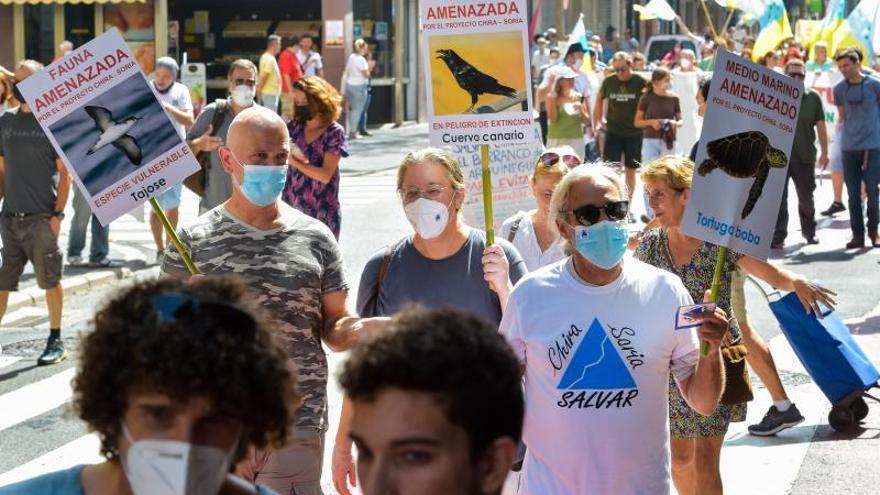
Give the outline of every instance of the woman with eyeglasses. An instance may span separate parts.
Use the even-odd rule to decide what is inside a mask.
[[[291,140],[290,171],[282,196],[283,201],[327,225],[338,240],[341,226],[341,211],[339,202],[340,160],[349,155],[345,129],[337,122],[342,110],[342,96],[325,80],[317,76],[310,76],[299,79],[293,86],[294,117],[288,124]]]
[[[282,446],[290,432],[290,421],[299,399],[295,395],[295,380],[283,351],[275,344],[267,321],[248,307],[244,285],[229,278],[202,278],[192,283],[171,279],[143,282],[124,290],[96,312],[93,330],[82,341],[80,361],[73,383],[73,410],[100,439],[104,463],[80,465],[0,488],[1,495],[51,494],[56,495],[270,495],[276,492],[249,483],[231,472],[251,446]]]
[[[566,66],[554,73],[556,78],[553,84],[553,89],[547,96],[545,101],[548,121],[547,147],[569,146],[574,150],[579,160],[583,160],[585,148],[585,127],[588,132],[591,126],[589,107],[584,96],[574,90],[574,83],[578,75],[571,67]]]
[[[560,260],[565,257],[561,241],[549,223],[550,213],[550,200],[556,186],[571,168],[581,164],[580,160],[569,146],[563,146],[546,150],[538,159],[534,172],[530,178],[530,184],[537,208],[527,212],[521,211],[505,220],[500,231],[500,236],[510,241],[522,257],[527,269],[532,271]]]
[[[646,232],[634,254],[635,258],[678,275],[695,301],[702,301],[705,291],[711,287],[719,247],[684,234],[679,228],[689,199],[694,166],[693,162],[678,156],[668,155],[648,164],[641,174],[660,228]],[[680,495],[721,494],[720,455],[724,437],[730,423],[745,421],[747,402],[729,404],[719,403],[711,416],[702,416],[689,406],[670,376],[669,403],[673,481]],[[832,297],[835,293],[812,283],[800,276],[760,260],[729,251],[716,303],[727,314],[736,314],[731,308],[731,275],[739,268],[779,289],[796,292],[806,311],[821,315],[819,303],[832,308],[836,303]],[[749,349],[751,335],[746,336],[735,318],[731,318],[729,334],[724,338],[727,346],[743,344]],[[792,404],[782,422],[798,424],[804,419]],[[744,376],[728,376],[726,387],[731,388],[735,380],[744,381]]]
[[[496,238],[496,244],[487,247],[484,232],[465,225],[461,217],[461,210],[465,200],[465,185],[463,173],[455,157],[447,150],[428,148],[406,154],[398,168],[397,187],[406,217],[414,229],[414,233],[375,254],[367,263],[361,276],[357,297],[357,311],[362,316],[391,316],[409,305],[416,304],[429,308],[450,308],[470,313],[494,325],[498,325],[512,287],[527,271],[521,257],[508,241]],[[350,405],[346,398],[343,404],[331,466],[335,488],[343,495],[350,493],[345,479],[354,480],[354,468],[352,460],[352,443],[348,436],[350,417]]]

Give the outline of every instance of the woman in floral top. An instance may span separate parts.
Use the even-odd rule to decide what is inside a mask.
[[[648,193],[650,204],[661,227],[644,234],[634,256],[642,261],[677,274],[696,301],[702,301],[706,290],[710,289],[719,247],[686,235],[679,228],[689,197],[694,163],[682,157],[669,155],[650,163],[641,175]],[[673,481],[680,495],[693,495],[700,486],[699,493],[722,494],[720,471],[720,450],[730,422],[744,421],[746,414],[746,403],[731,405],[719,404],[711,416],[702,416],[690,408],[680,394],[677,388],[671,380],[669,403]],[[836,304],[832,298],[833,292],[811,283],[803,277],[778,268],[766,262],[730,251],[728,255],[717,297],[717,303],[727,314],[731,314],[731,273],[738,268],[763,280],[778,289],[796,292],[806,311],[814,311],[820,316],[819,302],[829,307]],[[741,328],[732,318],[728,339],[732,344],[742,340],[748,347],[752,336],[744,336],[745,327]]]
[[[344,128],[336,122],[341,113],[342,96],[321,77],[311,76],[300,79],[293,85],[294,117],[288,125],[291,137],[292,149],[290,162],[291,172],[288,176],[282,197],[285,202],[326,224],[338,239],[340,231],[341,217],[338,194],[340,177],[339,168],[340,159],[349,155]]]

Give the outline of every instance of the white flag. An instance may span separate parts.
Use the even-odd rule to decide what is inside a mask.
[[[676,13],[666,0],[651,0],[644,6],[645,10],[653,14],[658,18],[665,21],[673,21],[676,17]]]

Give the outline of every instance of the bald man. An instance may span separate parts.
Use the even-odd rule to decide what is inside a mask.
[[[333,351],[344,351],[351,347],[363,332],[384,324],[386,318],[354,319],[347,309],[348,284],[344,278],[341,252],[333,235],[323,223],[305,215],[279,200],[287,175],[290,150],[288,130],[280,117],[264,107],[254,106],[238,113],[229,128],[225,146],[219,148],[220,159],[233,184],[231,197],[224,203],[200,216],[194,223],[178,230],[181,240],[202,272],[208,276],[233,274],[243,278],[254,298],[274,321],[282,344],[298,373],[298,389],[305,399],[292,420],[292,443],[281,450],[253,451],[239,467],[239,474],[283,494],[298,493],[319,494],[327,411],[326,391],[328,370],[326,357],[321,347],[322,341]],[[172,249],[166,254],[162,269],[166,275],[188,277],[189,273],[178,252]]]

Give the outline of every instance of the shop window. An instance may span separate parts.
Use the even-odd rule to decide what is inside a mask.
[[[74,47],[78,47],[86,43],[95,37],[95,6],[88,4],[68,4],[64,5],[65,30],[64,39],[72,42]]]
[[[55,57],[54,34],[54,15],[55,5],[34,5],[24,4],[25,58],[35,60],[45,64],[50,63]]]
[[[131,3],[109,4],[104,6],[104,31],[114,28],[117,28],[130,47],[145,74],[151,74],[155,66],[155,9],[153,0],[148,0],[143,3]]]
[[[372,75],[373,78],[390,78],[394,76],[393,35],[394,23],[393,0],[353,0],[354,28],[354,39],[363,38],[369,46],[372,57],[376,62],[376,68]]]

